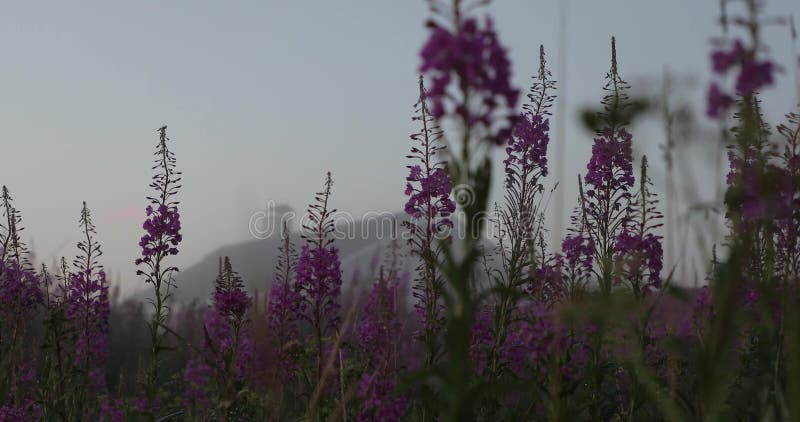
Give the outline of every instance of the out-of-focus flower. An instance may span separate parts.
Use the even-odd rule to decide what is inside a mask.
[[[361,410],[357,416],[357,421],[362,422],[371,422],[376,421],[387,422],[398,421],[405,415],[408,405],[408,399],[402,396],[395,395],[396,380],[390,379],[384,379],[377,375],[362,374],[359,383],[359,387],[357,395],[361,402]]]
[[[432,116],[438,120],[451,113],[459,117],[463,124],[468,127],[481,126],[490,130],[486,140],[499,145],[505,142],[511,133],[516,117],[513,113],[520,92],[511,85],[511,65],[505,48],[500,43],[491,20],[487,18],[482,24],[475,18],[463,18],[458,12],[449,28],[433,20],[428,21],[429,36],[420,53],[421,59],[420,72],[431,77],[432,84],[429,94],[432,104]],[[454,99],[453,94],[455,90],[459,91],[462,98]]]
[[[709,85],[707,96],[707,104],[706,113],[709,117],[714,118],[720,117],[724,111],[728,109],[733,105],[734,101],[733,97],[723,92],[717,83],[715,82]]]
[[[121,400],[107,399],[102,401],[99,412],[98,418],[100,422],[124,422],[125,420],[124,404]]]
[[[340,319],[339,312],[340,306],[338,302],[342,281],[338,249],[334,247],[312,248],[308,245],[304,245],[299,256],[297,266],[297,285],[305,302],[305,309],[317,309],[326,321],[321,321],[323,332],[336,328]],[[304,318],[315,324],[308,315],[306,315]]]
[[[757,58],[758,51],[752,51],[740,40],[735,40],[729,49],[722,47],[711,52],[712,71],[721,78],[738,68],[738,73],[735,78],[735,93],[742,96],[748,96],[763,88],[774,84],[774,75],[778,68],[770,59],[761,60]],[[707,93],[707,103],[706,114],[712,118],[719,118],[733,103],[733,94],[724,92],[718,82],[714,81],[709,86]]]
[[[594,249],[594,242],[590,237],[580,234],[566,236],[562,243],[562,251],[566,259],[566,263],[569,267],[583,270],[584,271],[590,271],[592,266]]]
[[[108,298],[108,285],[105,272],[101,271],[94,274],[90,271],[83,271],[73,274],[69,287],[67,316],[77,333],[77,340],[75,346],[74,364],[82,370],[87,371],[90,382],[93,388],[99,389],[105,385],[104,367],[108,356],[108,346],[110,306]]]
[[[615,258],[619,264],[623,265],[626,273],[624,277],[632,279],[642,279],[646,272],[649,281],[649,285],[659,289],[661,282],[660,274],[663,266],[663,253],[660,238],[652,233],[648,233],[643,236],[629,231],[624,231],[617,236],[615,247]]]
[[[204,362],[200,359],[196,358],[192,358],[187,361],[183,376],[184,383],[183,400],[183,405],[194,413],[204,412],[208,407],[210,402],[209,397],[209,384],[213,375],[212,369]]]

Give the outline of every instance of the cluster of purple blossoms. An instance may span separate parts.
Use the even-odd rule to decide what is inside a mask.
[[[411,135],[411,140],[418,144],[412,147],[408,158],[416,160],[419,164],[409,166],[409,175],[406,179],[405,195],[409,197],[405,205],[405,212],[412,218],[402,224],[412,235],[408,241],[413,252],[420,260],[417,279],[413,289],[415,299],[414,308],[423,329],[416,335],[426,343],[426,365],[431,365],[437,353],[435,347],[443,309],[439,294],[442,281],[438,271],[438,257],[441,246],[436,241],[449,237],[448,229],[453,227],[451,216],[455,211],[455,204],[451,199],[451,181],[446,168],[447,163],[439,158],[445,147],[441,142],[442,134],[428,108],[427,95],[422,77],[419,77],[419,95],[415,108],[417,113],[413,120],[422,123],[420,131]]]
[[[252,302],[251,298],[245,290],[244,292],[243,285],[239,282],[231,283],[217,283],[213,297],[213,302],[215,313],[233,323],[237,323],[243,320],[246,312]]]
[[[246,314],[253,301],[244,288],[244,283],[233,269],[229,258],[225,257],[222,270],[215,282],[215,291],[213,295],[213,308],[207,312],[205,318],[206,328],[209,334],[211,342],[216,343],[216,349],[221,356],[236,353],[234,366],[234,376],[238,378],[242,377],[249,361],[247,354],[252,348],[252,341],[246,331]]]
[[[593,261],[594,249],[594,241],[588,236],[581,234],[573,234],[566,237],[562,242],[562,253],[567,267],[583,272],[587,272],[591,271]]]
[[[509,140],[506,149],[507,157],[504,161],[507,183],[513,173],[518,171],[526,174],[538,170],[538,176],[544,176],[548,175],[547,162],[547,151],[549,140],[549,120],[538,114],[522,114],[514,127],[513,135]]]
[[[390,270],[386,277],[381,267],[378,282],[374,284],[364,307],[363,315],[356,329],[359,343],[367,357],[367,370],[361,377],[358,398],[363,402],[357,421],[390,421],[399,420],[405,413],[408,399],[395,391],[396,381],[399,376],[398,360],[401,337],[401,323],[397,314],[397,299],[400,280],[395,271]]]
[[[199,414],[204,412],[208,409],[210,402],[210,385],[213,375],[211,368],[199,358],[192,358],[187,361],[184,371],[183,377],[184,381],[183,402],[184,407],[189,410],[192,414]]]
[[[501,351],[503,357],[509,364],[512,371],[520,378],[524,378],[528,370],[532,370],[539,374],[545,371],[547,362],[556,352],[558,334],[551,308],[546,304],[538,301],[531,301],[524,312],[525,317],[513,324]]]
[[[107,399],[101,403],[98,416],[98,420],[102,422],[125,422],[125,417],[124,404],[123,400],[117,399]]]
[[[31,420],[36,421],[42,420],[43,414],[40,407],[36,403],[30,400],[19,406],[0,406],[0,421],[18,422]]]
[[[558,297],[570,297],[582,290],[592,273],[593,267],[595,245],[592,238],[579,231],[575,231],[565,237],[561,245],[561,253],[556,253],[547,260],[537,272],[537,277],[544,285],[549,285],[554,299]],[[538,296],[539,300],[547,300],[547,296]],[[529,293],[534,293],[532,284]]]
[[[38,304],[42,303],[43,296],[35,273],[27,268],[24,264],[16,260],[11,260],[4,262],[0,259],[0,311],[3,321],[14,321],[18,320],[19,316],[34,309]]]
[[[601,132],[601,136],[594,138],[591,158],[587,166],[587,173],[584,177],[584,182],[590,187],[586,193],[589,197],[600,196],[602,191],[613,192],[620,190],[626,190],[634,185],[634,179],[632,161],[632,135],[623,128],[617,131],[607,128]],[[616,210],[622,204],[618,202],[614,204]]]
[[[428,218],[435,219],[432,229],[435,234],[444,229],[451,227],[452,223],[449,218],[455,210],[455,205],[450,198],[451,188],[450,178],[445,169],[441,167],[426,169],[424,173],[420,165],[409,166],[410,172],[407,181],[405,193],[409,198],[405,205],[405,212],[410,216],[417,219]]]
[[[476,310],[471,328],[470,337],[469,354],[472,366],[476,374],[483,374],[489,366],[489,352],[495,340],[494,326],[493,322],[494,308],[489,306],[483,306]]]
[[[268,324],[273,332],[279,332],[288,338],[297,333],[297,314],[304,312],[302,297],[294,287],[288,283],[280,282],[273,282],[269,295],[267,309],[267,314]]]
[[[74,360],[77,367],[88,372],[87,377],[92,388],[99,389],[105,387],[105,378],[104,371],[108,353],[108,346],[110,306],[108,292],[109,290],[105,272],[101,270],[95,274],[92,270],[83,270],[72,275],[69,286],[66,314],[78,335],[75,346]]]
[[[362,317],[356,329],[360,344],[368,354],[368,358],[372,367],[379,367],[395,353],[400,331],[401,324],[397,317],[395,300],[397,292],[397,287],[394,280],[387,280],[381,275],[380,279],[373,287],[367,299]]]
[[[794,186],[790,170],[771,164],[762,165],[754,160],[742,159],[729,150],[729,157],[730,171],[727,177],[728,184],[733,185],[736,181],[740,181],[740,210],[741,216],[744,221],[752,221],[762,219],[784,219],[790,216],[795,208]]]
[[[526,288],[527,292],[533,297],[541,301],[548,303],[554,303],[565,294],[564,283],[564,262],[563,255],[559,254],[554,254],[544,262],[535,270],[534,277],[531,277]]]
[[[394,394],[396,387],[396,380],[383,378],[377,375],[362,374],[359,383],[358,396],[362,404],[362,409],[355,419],[359,422],[398,421],[405,415],[408,405],[408,399],[402,396],[398,396]]]
[[[663,265],[663,252],[660,237],[650,233],[645,234],[644,236],[630,231],[624,231],[617,236],[615,245],[616,259],[618,263],[623,265],[625,275],[628,279],[635,280],[642,280],[646,269],[649,282],[647,287],[651,286],[655,288],[661,288],[661,279],[660,275]]]
[[[429,93],[432,103],[432,115],[437,120],[451,113],[455,113],[467,127],[482,126],[489,129],[497,122],[502,122],[495,132],[487,137],[489,141],[498,145],[505,143],[511,133],[516,116],[509,111],[515,109],[520,92],[511,85],[511,65],[505,48],[500,44],[491,20],[488,16],[482,26],[476,18],[462,18],[461,11],[457,9],[450,29],[432,20],[428,21],[430,34],[420,53],[422,61],[420,72],[432,76],[432,86]],[[448,90],[452,86],[462,90],[461,96],[467,96],[478,106],[468,104],[465,98],[454,104],[446,104],[453,96]]]
[[[320,324],[322,330],[325,334],[330,330],[335,330],[340,320],[339,312],[340,306],[338,301],[342,283],[342,274],[337,247],[312,247],[304,244],[298,259],[296,273],[298,290],[301,294],[304,302],[301,308],[310,309],[321,318],[327,317],[327,321],[314,321],[315,317],[304,314],[304,318],[313,324]]]
[[[736,40],[730,49],[721,48],[712,52],[711,57],[713,72],[721,78],[730,73],[733,68],[738,67],[740,71],[736,77],[735,90],[738,95],[747,96],[753,94],[763,87],[772,85],[774,81],[774,74],[777,68],[771,60],[760,60],[756,58],[756,51],[752,51],[744,46],[741,40]],[[717,82],[712,82],[709,87],[707,97],[707,116],[714,118],[721,116],[734,102],[733,95],[725,92]]]
[[[146,219],[142,226],[146,233],[142,237],[138,245],[142,248],[142,258],[136,259],[136,264],[147,263],[151,262],[154,256],[176,255],[178,252],[177,246],[182,241],[180,218],[177,207],[161,204],[155,209],[150,205],[146,207]]]

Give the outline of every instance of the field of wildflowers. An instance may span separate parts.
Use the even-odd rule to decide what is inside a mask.
[[[705,287],[687,288],[675,277],[675,265],[664,260],[662,205],[644,156],[634,164],[633,101],[617,58],[624,54],[610,36],[609,64],[599,110],[591,119],[596,133],[584,173],[572,180],[550,181],[550,121],[558,93],[543,45],[530,87],[525,93],[511,84],[512,62],[481,2],[431,0],[426,42],[421,47],[413,120],[419,129],[410,138],[405,185],[405,218],[394,226],[392,239],[363,292],[347,285],[337,244],[334,176],[320,168],[321,190],[313,196],[299,233],[282,224],[279,259],[264,297],[248,290],[230,257],[221,257],[212,295],[205,303],[178,303],[174,297],[179,269],[171,261],[182,249],[181,209],[181,172],[165,127],[159,128],[136,274],[150,289],[147,302],[116,301],[102,263],[102,252],[89,206],[84,201],[77,222],[81,238],[73,262],[61,257],[56,269],[37,262],[22,240],[22,214],[9,189],[2,186],[0,233],[0,421],[146,420],[307,421],[638,420],[800,420],[800,148],[800,113],[789,110],[784,122],[766,122],[759,94],[776,86],[775,72],[784,72],[760,37],[764,25],[794,25],[791,21],[764,18],[759,0],[723,1],[722,38],[713,42],[709,57],[714,80],[708,83],[706,116],[724,127],[729,168],[724,199],[725,243],[715,246]],[[545,212],[556,183],[577,183],[567,235],[557,240],[548,234]],[[501,203],[489,204],[494,148],[503,155],[504,185]]]

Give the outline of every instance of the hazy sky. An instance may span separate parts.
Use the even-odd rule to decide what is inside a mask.
[[[417,54],[425,35],[426,3],[420,0],[258,1],[207,1],[189,0],[116,2],[102,1],[7,2],[0,17],[0,93],[1,183],[8,185],[24,218],[26,239],[33,241],[38,257],[48,263],[55,257],[74,255],[81,201],[86,200],[93,212],[105,252],[104,263],[133,287],[134,267],[157,128],[166,123],[185,183],[180,196],[185,240],[177,264],[190,265],[220,245],[247,238],[249,216],[270,200],[287,203],[301,211],[321,185],[325,170],[334,172],[334,206],[353,213],[402,208],[408,134],[416,129],[410,121],[416,94]],[[719,33],[717,0],[571,0],[568,49],[558,51],[558,0],[498,0],[488,10],[493,15],[502,41],[510,48],[516,85],[525,88],[537,67],[539,43],[546,47],[554,73],[567,88],[566,138],[567,145],[566,202],[571,208],[574,174],[584,168],[592,138],[575,124],[578,107],[598,102],[609,61],[609,38],[617,35],[621,72],[632,84],[644,77],[658,82],[665,66],[677,74],[696,77],[694,98],[699,101],[707,81],[709,38]],[[769,27],[765,32],[774,57],[789,67],[791,52],[787,27]],[[768,95],[770,117],[778,117],[797,101],[789,88]],[[769,0],[768,14],[800,15],[800,1]],[[661,133],[635,134],[643,150],[656,151]],[[568,74],[563,76],[557,66],[560,54],[567,54]],[[778,78],[783,87],[792,88],[790,67]]]

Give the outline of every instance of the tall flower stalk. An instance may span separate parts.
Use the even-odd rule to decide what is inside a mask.
[[[790,210],[777,224],[776,236],[777,248],[777,260],[778,266],[785,279],[800,284],[800,230],[800,113],[790,113],[787,117],[787,123],[778,126],[777,131],[785,138],[784,149],[781,159],[781,163],[786,172],[786,182],[782,187],[780,196],[784,205]]]
[[[397,301],[400,285],[399,274],[394,264],[390,263],[388,268],[380,267],[377,281],[373,286],[363,310],[363,316],[356,328],[359,343],[366,357],[366,371],[361,375],[358,396],[362,402],[360,412],[357,416],[358,420],[368,421],[379,420],[393,421],[398,420],[404,415],[408,401],[406,397],[398,395],[395,390],[400,374],[400,348],[402,324],[398,317]]]
[[[291,346],[299,336],[299,323],[303,311],[302,304],[302,298],[296,283],[296,276],[297,256],[295,248],[291,240],[288,225],[284,222],[281,233],[282,244],[279,248],[279,254],[272,283],[269,292],[266,311],[267,324],[270,330],[270,337],[274,349],[272,366],[278,383],[278,397],[276,401],[275,418],[280,420],[284,405],[285,391],[288,383],[294,380],[298,368],[291,355]]]
[[[240,388],[239,383],[245,376],[252,353],[252,341],[247,330],[247,313],[252,303],[252,299],[245,290],[243,281],[233,269],[229,257],[225,257],[220,273],[215,281],[215,290],[213,296],[213,309],[207,314],[205,323],[206,345],[214,353],[217,371],[217,380],[222,402],[231,404],[236,400],[236,396]]]
[[[323,190],[315,195],[315,203],[308,205],[307,218],[308,223],[303,225],[305,244],[302,248],[296,267],[296,282],[301,298],[302,319],[309,324],[313,333],[317,356],[315,380],[319,383],[323,383],[323,371],[326,361],[326,344],[332,335],[338,334],[339,324],[341,317],[339,299],[342,280],[338,250],[333,244],[334,221],[332,216],[337,210],[331,209],[329,203],[333,182],[329,171],[325,179]]]
[[[417,144],[411,148],[411,154],[406,157],[415,160],[416,164],[408,166],[409,170],[405,193],[409,197],[404,209],[411,219],[403,223],[412,235],[408,240],[412,250],[420,259],[417,269],[416,283],[413,288],[413,294],[416,300],[414,307],[422,325],[422,331],[419,336],[425,347],[424,367],[430,369],[438,357],[440,333],[444,322],[441,296],[443,285],[442,275],[439,269],[442,244],[449,236],[448,230],[454,227],[450,217],[455,210],[455,205],[450,198],[451,184],[442,156],[446,147],[441,144],[442,132],[436,125],[428,109],[423,78],[419,79],[419,96],[415,107],[417,115],[412,119],[421,123],[421,130],[410,137]]]
[[[443,420],[472,420],[475,416],[472,404],[476,390],[469,354],[471,325],[473,321],[477,303],[473,284],[473,268],[482,253],[479,243],[483,231],[491,181],[491,161],[486,153],[487,148],[504,143],[510,135],[516,118],[516,105],[519,92],[511,85],[511,64],[489,18],[482,23],[464,13],[475,5],[489,3],[485,1],[469,5],[459,0],[455,0],[450,4],[431,0],[431,10],[439,19],[428,20],[429,36],[420,53],[422,61],[419,71],[433,80],[429,95],[432,105],[432,115],[437,122],[449,121],[458,133],[455,137],[449,134],[445,137],[448,141],[460,143],[461,153],[448,164],[451,179],[459,183],[459,204],[467,229],[463,241],[444,249],[441,269],[448,282],[444,297],[447,318],[444,341],[447,358],[439,372],[445,399]]]
[[[285,382],[293,376],[292,363],[285,348],[299,335],[298,325],[302,311],[302,298],[298,290],[296,283],[297,254],[291,239],[287,225],[284,223],[281,235],[282,241],[272,283],[270,289],[267,304],[266,316],[272,339],[276,348],[276,368],[279,373],[278,378]]]
[[[519,118],[506,148],[505,171],[505,203],[498,213],[498,253],[502,271],[493,272],[497,298],[494,315],[493,340],[488,359],[490,371],[497,377],[500,371],[499,349],[505,341],[508,327],[514,313],[519,295],[536,275],[536,267],[543,264],[543,256],[537,256],[537,246],[542,240],[542,203],[544,188],[541,180],[548,174],[547,159],[547,149],[549,141],[549,109],[555,99],[554,93],[556,85],[546,64],[544,47],[540,45],[540,67],[528,94],[529,102],[523,106],[524,111]],[[541,299],[546,290],[541,283],[532,292]]]
[[[632,201],[630,218],[627,228],[617,236],[615,248],[615,262],[618,267],[617,274],[621,282],[628,283],[636,299],[641,299],[651,288],[661,288],[661,272],[663,265],[662,237],[655,231],[664,225],[661,221],[663,217],[657,207],[658,201],[652,189],[652,183],[647,173],[648,164],[646,156],[642,158],[639,185],[639,190]]]
[[[149,325],[151,345],[149,366],[145,372],[144,386],[146,398],[145,411],[151,421],[156,419],[159,396],[159,375],[162,352],[166,350],[165,343],[168,333],[164,328],[169,315],[168,301],[171,296],[171,290],[174,286],[174,275],[179,268],[168,264],[168,257],[178,253],[177,247],[182,239],[178,201],[174,200],[180,187],[181,173],[176,170],[176,160],[174,154],[167,145],[168,138],[166,132],[167,127],[163,126],[158,130],[159,138],[155,154],[156,158],[153,169],[157,170],[150,185],[155,192],[155,196],[147,197],[150,204],[146,207],[146,219],[143,225],[145,232],[140,241],[141,255],[135,262],[141,269],[137,271],[137,275],[145,276],[145,282],[153,286],[153,297],[149,299],[154,310]]]
[[[629,220],[629,205],[632,195],[630,191],[634,184],[632,160],[632,135],[627,131],[625,117],[628,106],[628,96],[626,92],[629,86],[620,76],[618,69],[616,43],[612,36],[612,49],[611,70],[607,73],[605,89],[608,93],[602,101],[603,110],[598,116],[603,125],[597,132],[592,149],[592,155],[582,182],[579,180],[582,220],[580,224],[589,236],[594,248],[593,259],[598,266],[597,277],[601,292],[605,295],[610,294],[612,288],[616,240],[619,234],[623,232]]]
[[[92,392],[103,391],[105,387],[105,365],[108,355],[108,343],[110,307],[108,293],[108,285],[105,272],[97,260],[102,254],[101,245],[96,239],[96,230],[89,210],[84,201],[79,222],[83,238],[77,245],[80,252],[73,262],[73,270],[68,290],[66,315],[77,337],[73,356],[74,366],[78,373],[81,387],[77,389],[80,417],[90,417]]]
[[[23,230],[21,214],[14,206],[12,196],[4,185],[0,194],[0,205],[3,219],[0,223],[0,368],[6,376],[0,381],[0,416],[7,412],[16,415],[20,418],[31,418],[35,409],[30,383],[36,376],[35,368],[30,365],[30,352],[26,347],[25,337],[31,330],[31,320],[43,300],[42,294],[37,277],[30,262],[29,252],[19,233]]]

